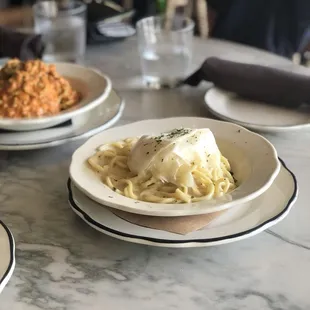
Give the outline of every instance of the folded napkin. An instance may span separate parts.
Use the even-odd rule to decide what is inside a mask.
[[[290,108],[295,108],[304,103],[310,103],[310,76],[303,75],[274,68],[258,65],[240,63],[221,59],[213,57],[207,59],[199,69],[181,83],[196,87],[202,80],[213,82],[216,86],[225,90],[233,92],[247,99],[262,101],[268,103]]]
[[[174,217],[166,217],[150,216],[131,213],[126,212],[119,210],[114,209],[110,209],[115,215],[129,222],[139,226],[170,232],[178,234],[183,235],[196,231],[205,227],[226,212],[227,210],[220,211],[218,212],[199,215],[186,216]]]
[[[44,45],[40,35],[20,33],[0,26],[0,58],[18,58],[22,60],[36,59],[42,57],[44,49]]]

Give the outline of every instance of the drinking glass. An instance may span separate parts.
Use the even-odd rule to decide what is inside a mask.
[[[33,7],[34,15],[35,31],[41,34],[46,45],[43,60],[50,62],[75,62],[79,63],[83,61],[86,45],[86,6],[83,2],[75,0],[71,1],[66,0],[60,1],[38,1]]]
[[[147,17],[137,22],[138,45],[140,57],[143,80],[146,85],[152,88],[173,87],[180,80],[185,77],[189,70],[192,56],[192,43],[194,24],[192,20],[183,16],[176,16],[170,20],[166,20],[164,16]]]

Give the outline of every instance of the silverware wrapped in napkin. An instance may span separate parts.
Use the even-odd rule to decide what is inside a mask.
[[[40,35],[32,34],[28,34],[22,33],[15,31],[2,27],[0,27],[0,58],[18,58],[22,60],[37,59],[42,57],[44,50],[44,45]]]
[[[282,70],[276,68],[252,64],[245,64],[221,59],[214,57],[207,59],[199,69],[187,78],[181,84],[187,84],[191,86],[197,86],[202,80],[213,82],[218,87],[235,93],[242,97],[252,100],[261,101],[272,104],[290,108],[296,108],[305,103],[310,103],[310,76],[295,73]]]

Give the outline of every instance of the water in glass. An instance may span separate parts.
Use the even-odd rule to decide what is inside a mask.
[[[156,46],[152,48],[144,50],[141,56],[141,64],[143,76],[144,81],[148,84],[168,85],[172,85],[184,77],[187,73],[189,68],[190,62],[190,54],[188,50],[181,46],[180,47],[172,45],[167,47]]]
[[[167,27],[167,20],[162,16],[155,16],[142,19],[137,24],[138,41],[142,75],[145,84],[152,88],[171,87],[175,86],[179,80],[183,79],[189,73],[192,51],[192,42],[194,23],[189,19],[183,16],[176,16],[171,22],[171,27]]]
[[[58,18],[56,22],[52,22],[43,18],[37,17],[36,24],[36,30],[42,33],[44,41],[46,42],[46,47],[43,59],[50,62],[82,62],[85,51],[85,42],[86,38],[85,27],[85,21],[83,18],[76,16],[68,16],[64,17]]]

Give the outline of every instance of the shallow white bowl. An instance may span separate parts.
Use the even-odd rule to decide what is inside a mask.
[[[57,72],[70,81],[72,87],[82,93],[82,100],[77,104],[71,108],[61,112],[57,115],[46,117],[41,117],[26,119],[22,119],[0,118],[0,128],[15,131],[25,131],[41,129],[51,127],[66,121],[75,116],[94,108],[105,100],[109,94],[112,88],[112,84],[109,78],[105,75],[93,69],[84,67],[76,64],[66,63],[55,63]]]
[[[74,184],[83,192],[92,199],[104,205],[129,212],[155,216],[179,216],[210,213],[226,209],[253,199],[260,195],[269,188],[279,172],[280,166],[275,148],[263,137],[235,124],[204,118],[180,117],[155,120],[147,120],[111,129],[94,136],[73,153],[70,169],[70,177]],[[98,175],[89,168],[87,160],[100,145],[128,137],[140,136],[144,134],[156,134],[179,127],[200,128],[209,128],[214,134],[218,145],[222,153],[230,162],[235,178],[240,182],[240,186],[234,191],[219,198],[187,204],[168,204],[152,203],[134,200],[118,194],[102,183]]]
[[[0,130],[0,151],[14,151],[31,150],[57,146],[81,139],[86,139],[114,125],[120,118],[123,112],[125,106],[125,102],[116,91],[112,89],[108,97],[96,107],[89,111],[73,117],[70,121],[51,128],[44,129],[33,131],[26,131],[22,132],[18,131],[14,131]]]
[[[207,107],[211,113],[220,119],[227,121],[232,122],[256,131],[275,133],[281,133],[301,130],[310,129],[310,110],[308,106],[297,108],[299,109],[290,109],[261,102],[248,100],[237,95],[237,94],[226,91],[216,87],[213,87],[207,91],[204,101]]]
[[[298,187],[296,179],[293,173],[282,162],[282,166],[278,175],[270,188],[257,198],[229,209],[223,214],[205,227],[196,231],[183,235],[161,230],[154,229],[137,225],[123,219],[114,214],[111,210],[95,202],[80,191],[68,180],[69,199],[69,203],[73,211],[90,226],[101,232],[111,236],[125,241],[160,247],[197,247],[221,245],[245,239],[258,234],[283,220],[289,213],[298,196]]]

